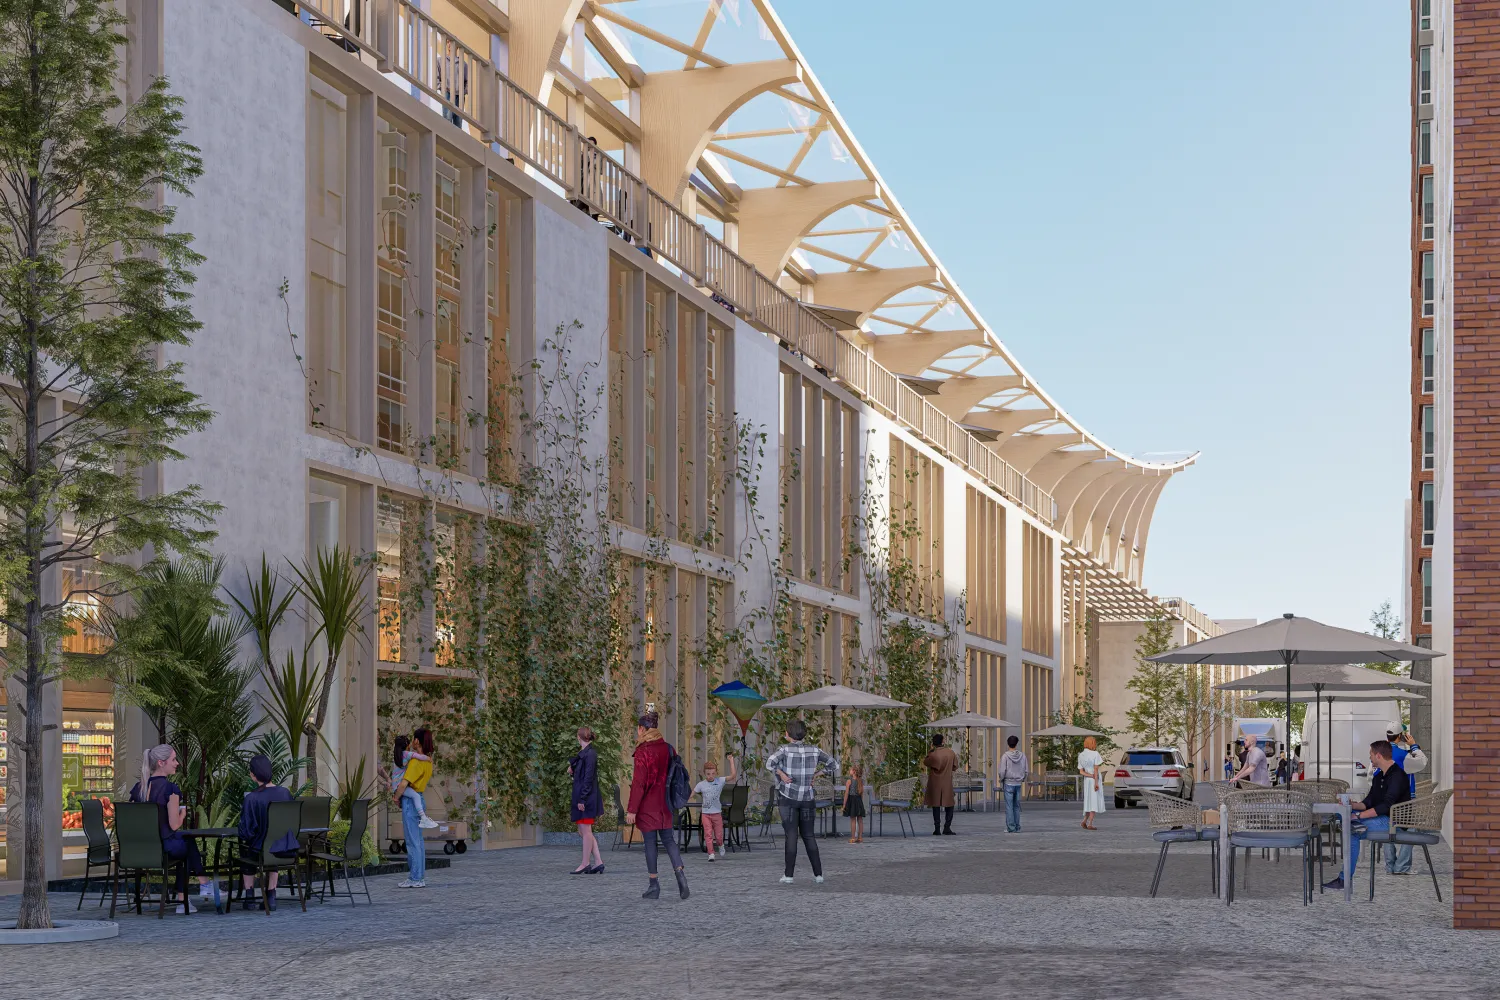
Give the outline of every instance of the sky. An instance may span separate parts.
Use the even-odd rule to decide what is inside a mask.
[[[889,0],[781,0],[775,8],[864,149],[946,268],[1031,375],[1076,419],[1103,441],[1136,457],[1199,450],[1201,459],[1167,486],[1154,516],[1145,563],[1145,586],[1159,596],[1182,596],[1212,617],[1268,619],[1286,611],[1361,630],[1382,601],[1402,610],[1403,521],[1409,458],[1408,5],[1400,0],[1262,0],[1252,3],[1078,1],[1066,4]]]

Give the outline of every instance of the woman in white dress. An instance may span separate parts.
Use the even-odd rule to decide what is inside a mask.
[[[1097,742],[1093,736],[1085,738],[1085,749],[1078,754],[1077,765],[1078,773],[1084,777],[1082,798],[1084,815],[1082,828],[1095,831],[1094,819],[1097,813],[1104,810],[1104,799],[1102,789],[1102,773],[1103,757],[1097,750]]]

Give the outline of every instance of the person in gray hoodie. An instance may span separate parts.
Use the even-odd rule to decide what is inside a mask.
[[[999,766],[998,777],[1003,792],[1007,833],[1020,833],[1020,804],[1022,788],[1028,773],[1028,764],[1026,756],[1018,748],[1019,738],[1013,735],[1007,739],[1008,751],[1001,758]]]

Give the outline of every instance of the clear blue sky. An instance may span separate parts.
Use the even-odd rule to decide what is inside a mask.
[[[1408,4],[1399,0],[1215,2],[914,4],[909,0],[782,0],[776,8],[865,149],[955,279],[1033,375],[1091,432],[1130,454],[1200,449],[1203,457],[1165,489],[1150,535],[1145,580],[1152,593],[1184,596],[1211,616],[1268,618],[1288,611],[1362,629],[1371,610],[1386,599],[1401,609],[1402,520],[1408,470]]]

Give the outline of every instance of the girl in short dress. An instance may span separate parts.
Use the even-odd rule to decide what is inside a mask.
[[[862,794],[863,788],[861,768],[857,765],[851,765],[848,779],[845,784],[843,806],[843,815],[851,820],[851,832],[850,843],[861,843],[864,820],[866,813]]]

